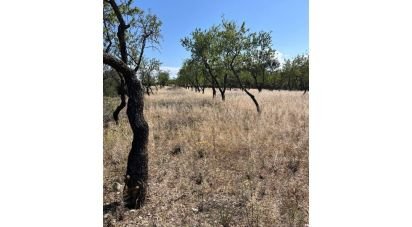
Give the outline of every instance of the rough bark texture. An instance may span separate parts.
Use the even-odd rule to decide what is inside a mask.
[[[135,69],[128,68],[128,58],[126,42],[126,31],[131,25],[126,24],[116,3],[115,0],[107,0],[110,4],[119,22],[118,30],[117,34],[119,42],[119,48],[121,56],[121,60],[107,53],[103,53],[103,63],[109,65],[121,74],[122,74],[125,82],[128,97],[127,106],[127,115],[133,134],[132,146],[128,158],[123,197],[124,205],[130,209],[139,208],[144,204],[146,196],[148,175],[148,160],[147,147],[149,131],[148,125],[144,117],[143,108],[144,110],[144,96],[143,87],[140,80],[137,78],[136,73],[139,68],[148,35],[144,33],[143,41],[139,58],[139,61]]]
[[[125,205],[129,208],[139,208],[144,204],[146,196],[148,175],[148,157],[147,148],[149,129],[147,122],[145,120],[143,113],[143,106],[144,108],[142,86],[139,80],[134,76],[126,79],[126,81],[129,97],[127,105],[127,114],[133,133],[133,138],[132,147],[128,157],[126,176],[125,181],[126,185],[124,193],[124,199]]]
[[[124,77],[128,94],[127,111],[128,120],[133,132],[133,137],[132,146],[128,158],[125,182],[125,186],[123,194],[125,206],[130,209],[139,208],[144,204],[146,195],[148,175],[148,159],[147,148],[149,129],[148,125],[144,117],[143,112],[144,105],[143,98],[143,88],[141,82],[137,78],[134,70],[130,69],[125,63],[104,52],[103,57],[103,63],[109,65],[122,74]]]

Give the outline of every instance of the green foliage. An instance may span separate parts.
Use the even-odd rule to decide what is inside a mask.
[[[191,58],[186,60],[178,74],[177,81],[177,85],[186,87],[213,86],[240,87],[242,83],[246,88],[273,89],[308,90],[309,82],[309,69],[308,56],[300,55],[292,60],[287,60],[282,69],[279,61],[276,56],[276,51],[273,47],[271,33],[266,31],[252,32],[247,28],[244,22],[238,26],[237,22],[225,20],[224,17],[219,25],[214,25],[208,29],[204,30],[197,28],[187,37],[184,37],[181,41],[183,47],[191,53]]]
[[[114,97],[118,96],[118,90],[120,85],[120,81],[119,76],[116,71],[112,70],[108,70],[103,72],[103,95],[106,97]]]
[[[143,85],[147,86],[151,86],[155,84],[157,79],[156,76],[155,72],[158,71],[161,64],[160,61],[154,58],[149,59],[143,58],[141,62],[141,66],[139,70],[140,78],[142,82]]]
[[[139,64],[143,56],[143,53],[146,48],[156,48],[160,45],[161,35],[161,27],[162,23],[157,16],[150,12],[145,12],[139,8],[132,6],[133,0],[127,0],[118,2],[118,8],[124,19],[124,22],[127,28],[124,36],[126,48],[128,55],[127,57],[132,60],[127,62],[127,64],[134,68],[139,68]],[[119,48],[118,26],[120,22],[118,20],[114,11],[108,2],[104,0],[103,15],[103,41],[104,51],[112,54],[121,59],[121,51]]]
[[[309,56],[302,55],[298,55],[298,56],[291,60],[288,59],[283,66],[282,70],[280,71],[281,89],[296,90],[309,90]]]
[[[168,85],[170,77],[170,73],[167,71],[160,71],[158,75],[158,83],[161,87],[165,87],[164,86]]]

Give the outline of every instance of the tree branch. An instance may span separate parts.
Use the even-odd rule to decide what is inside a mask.
[[[127,59],[127,51],[125,37],[125,31],[131,26],[126,24],[120,11],[115,1],[116,0],[110,0],[109,2],[111,6],[114,11],[119,22],[118,30],[117,35],[119,40],[119,44],[122,61],[127,64],[128,60]]]
[[[110,66],[116,70],[126,77],[128,75],[132,75],[134,74],[134,71],[131,70],[127,65],[127,64],[115,57],[110,54],[106,53],[103,53],[103,63]],[[132,72],[133,74],[131,74]]]
[[[136,72],[137,72],[140,66],[141,61],[143,56],[144,48],[145,50],[146,40],[146,36],[144,36],[143,39],[141,49],[139,54],[139,58],[136,66],[134,70]]]
[[[216,84],[220,92],[222,92],[220,85],[216,78],[213,74],[210,66],[204,58],[202,58],[202,60],[208,71],[212,79]]]
[[[104,21],[104,26],[106,30],[106,39],[109,43],[107,47],[106,48],[105,52],[108,53],[112,44],[108,29],[106,23],[106,21]]]

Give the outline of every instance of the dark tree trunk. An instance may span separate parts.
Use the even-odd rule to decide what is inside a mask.
[[[262,85],[259,85],[257,88],[259,93],[260,92],[262,91]]]
[[[258,103],[253,94],[251,94],[248,90],[244,89],[244,90],[249,97],[251,98],[255,105],[258,113],[260,113],[260,107]]]
[[[125,87],[125,83],[123,75],[120,75],[122,74],[118,72],[120,79],[120,84],[118,90],[118,92],[121,98],[121,102],[118,107],[117,107],[113,113],[113,117],[117,125],[118,123],[119,117],[118,117],[121,110],[126,106]]]
[[[255,86],[258,90],[260,93],[262,90],[262,84],[260,83],[258,83],[257,76],[255,75],[253,76],[252,76],[254,80]],[[250,87],[249,88],[250,90]]]
[[[137,78],[134,70],[130,69],[125,63],[108,54],[104,53],[103,56],[103,63],[109,65],[119,72],[124,76],[128,96],[127,109],[127,115],[133,134],[132,146],[128,158],[124,190],[123,195],[124,205],[130,209],[140,208],[144,204],[146,196],[148,175],[148,158],[147,147],[149,131],[148,125],[144,117],[144,106],[143,87],[141,83]]]
[[[225,101],[225,89],[220,89],[219,87],[219,91],[221,95],[222,101]]]
[[[108,0],[119,22],[118,30],[117,34],[119,42],[119,47],[121,56],[121,60],[120,60],[109,54],[103,52],[103,63],[109,65],[123,75],[126,85],[128,98],[127,107],[127,114],[130,126],[133,132],[133,136],[132,147],[129,154],[128,159],[123,196],[124,205],[129,208],[139,208],[144,204],[146,195],[148,174],[148,159],[147,148],[149,129],[147,122],[145,120],[143,110],[144,106],[143,87],[140,80],[137,78],[136,73],[138,71],[142,58],[145,47],[147,36],[143,36],[142,44],[139,59],[137,65],[134,70],[128,67],[127,50],[125,36],[126,31],[130,26],[130,24],[126,24],[115,0]]]
[[[202,94],[204,94],[204,92],[206,84],[205,80],[204,80],[202,85],[201,86]]]
[[[222,96],[222,100],[224,100],[224,96],[225,88],[223,88],[223,91],[216,77],[212,71],[211,67],[210,66],[205,59],[202,59],[203,62],[205,67],[211,78],[210,79],[212,85],[213,97],[214,99],[216,95],[216,92],[215,87],[217,86]],[[224,86],[227,86],[225,85],[226,83],[227,75],[225,75],[224,82]]]
[[[215,84],[213,80],[212,81],[212,93],[214,99],[216,95],[216,93]]]
[[[147,147],[149,131],[149,128],[143,114],[143,109],[144,105],[143,100],[143,93],[141,85],[137,78],[131,75],[127,84],[128,92],[129,96],[127,108],[127,114],[133,133],[133,138],[132,147],[128,157],[126,176],[125,182],[126,184],[125,190],[123,195],[125,204],[128,209],[139,208],[144,204],[146,196],[148,175],[148,158]]]
[[[260,107],[258,103],[253,94],[252,94],[248,91],[247,90],[244,86],[237,72],[231,64],[230,66],[231,70],[237,79],[239,84],[239,85],[243,91],[245,91],[246,94],[251,98],[254,103],[256,107],[257,112],[260,113]]]
[[[200,86],[200,83],[199,83],[197,74],[196,73],[195,80],[195,84],[196,92],[200,92],[199,93],[201,92]]]
[[[226,88],[227,78],[227,74],[224,75],[223,85],[223,89],[218,88],[220,89],[219,90],[221,94],[222,101],[225,101],[225,94]]]
[[[223,101],[225,101],[225,92],[223,91],[224,92],[220,91],[221,93],[222,102]]]

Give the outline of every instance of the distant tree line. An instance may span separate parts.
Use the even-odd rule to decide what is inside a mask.
[[[259,105],[253,94],[248,91],[250,89],[258,89],[259,93],[263,89],[278,90],[282,89],[293,90],[301,90],[305,92],[309,90],[309,57],[306,55],[300,55],[291,60],[286,60],[282,67],[276,55],[276,51],[272,47],[272,40],[271,33],[263,31],[257,32],[251,32],[245,25],[245,23],[238,25],[233,21],[222,19],[221,24],[213,26],[206,30],[196,29],[188,36],[181,40],[182,46],[191,53],[191,57],[185,60],[179,72],[175,81],[176,85],[192,89],[198,92],[203,92],[206,87],[212,88],[213,99],[215,97],[218,90],[223,101],[225,100],[225,93],[227,89],[238,88],[245,92],[253,101],[258,112],[260,111]]]
[[[309,56],[301,54],[293,59],[287,59],[282,66],[283,67],[273,71],[266,70],[266,77],[255,77],[249,72],[245,70],[240,73],[240,77],[247,89],[258,89],[260,92],[262,89],[273,90],[292,90],[309,91]],[[190,67],[185,66],[188,60],[186,60],[174,83],[179,86],[191,89],[197,92],[204,91],[204,88],[211,88],[213,84],[207,81],[207,75],[195,71],[191,71]],[[228,89],[235,88],[240,88],[237,81],[232,77],[228,77],[227,80],[226,85]]]
[[[175,82],[170,77],[170,73],[167,71],[159,70],[157,64],[159,63],[155,58],[150,60],[142,60],[141,65],[141,69],[138,75],[144,88],[145,94],[149,95],[154,93],[152,87],[159,88],[170,85]],[[121,91],[122,86],[120,78],[116,70],[110,69],[105,69],[103,72],[103,95],[107,97],[118,97],[122,93],[127,94],[127,90]]]

